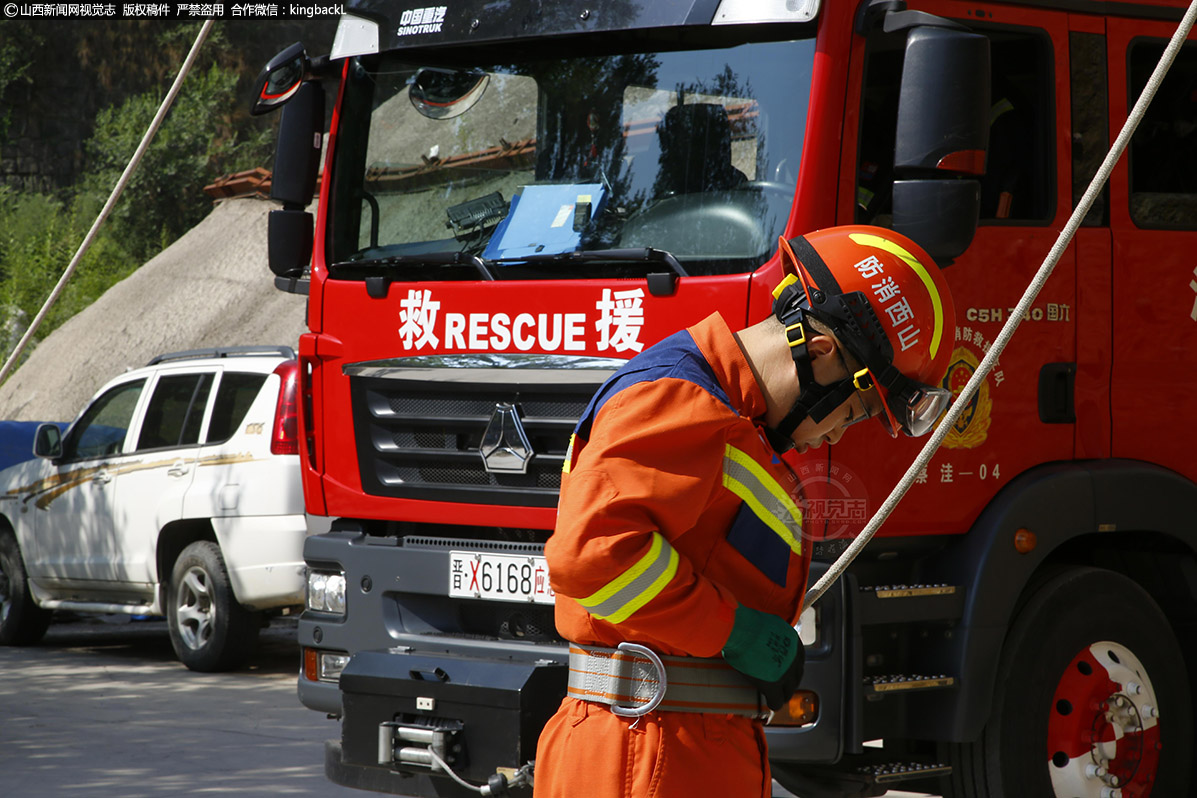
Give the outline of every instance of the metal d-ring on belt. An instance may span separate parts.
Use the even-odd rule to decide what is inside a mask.
[[[624,642],[616,649],[571,644],[569,655],[568,697],[608,705],[614,714],[637,718],[654,710],[738,715],[756,718],[766,718],[770,713],[761,703],[758,690],[737,671],[720,658],[660,656],[646,646]]]

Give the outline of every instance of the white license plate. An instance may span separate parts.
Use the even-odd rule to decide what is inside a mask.
[[[449,563],[449,596],[454,597],[530,603],[554,604],[554,594],[549,584],[549,575],[546,560],[543,556],[497,554],[462,551],[451,551]]]

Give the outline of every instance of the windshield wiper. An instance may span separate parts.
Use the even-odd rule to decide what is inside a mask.
[[[413,255],[398,254],[382,257],[334,262],[329,269],[349,268],[365,266],[438,265],[468,265],[474,267],[479,273],[482,279],[488,281],[497,280],[490,268],[495,262],[485,260],[479,256],[460,252],[436,252]]]
[[[678,277],[689,277],[688,273],[671,252],[653,248],[623,248],[616,249],[582,250],[557,253],[531,254],[517,257],[501,258],[493,262],[498,264],[517,263],[532,263],[553,262],[558,263],[602,261],[628,261],[665,263]]]

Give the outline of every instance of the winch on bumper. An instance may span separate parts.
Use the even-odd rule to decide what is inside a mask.
[[[498,770],[510,776],[534,757],[541,727],[556,710],[566,690],[567,669],[562,648],[562,659],[517,660],[391,649],[355,653],[339,680],[342,698],[342,739],[326,743],[326,776],[333,782],[354,788],[408,795],[456,797],[476,794],[453,782],[436,760],[443,760],[458,776],[474,784],[485,784]]]

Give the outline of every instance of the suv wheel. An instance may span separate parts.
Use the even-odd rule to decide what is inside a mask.
[[[258,615],[243,608],[235,598],[218,544],[208,541],[198,541],[187,546],[175,562],[167,596],[167,614],[172,645],[179,660],[191,670],[206,672],[229,670],[244,663],[256,647],[260,624]]]
[[[28,645],[38,642],[44,635],[49,625],[52,613],[37,606],[29,592],[26,574],[16,538],[9,530],[1,530],[0,535],[0,645]]]

